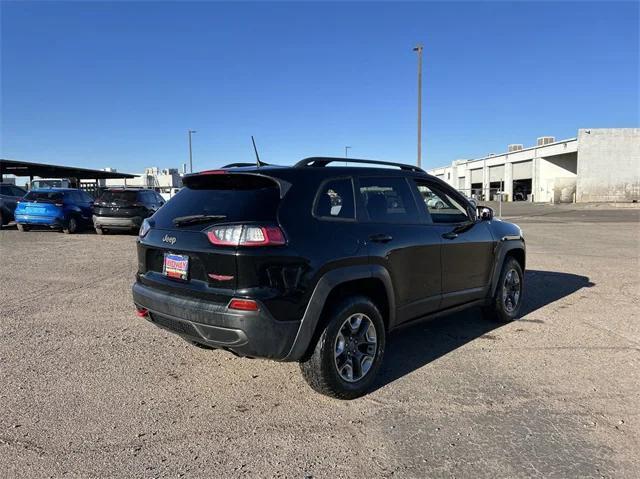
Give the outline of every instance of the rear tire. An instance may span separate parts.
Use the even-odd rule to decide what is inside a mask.
[[[524,277],[522,269],[516,258],[508,257],[503,264],[495,294],[491,304],[483,309],[484,315],[489,319],[504,322],[509,322],[517,319],[523,302],[524,282]]]
[[[75,217],[70,217],[67,223],[67,227],[63,227],[63,233],[68,234],[75,234],[78,228],[78,224],[77,221]]]
[[[25,232],[29,231],[29,227],[26,225],[21,224],[17,224],[17,229],[21,232]]]
[[[101,235],[103,235],[105,231],[101,228],[96,227],[95,230],[96,234]]]
[[[299,364],[303,377],[314,390],[322,394],[339,399],[354,399],[366,393],[374,383],[384,356],[386,333],[382,317],[377,307],[368,297],[357,296],[344,299],[331,309],[328,322],[316,344],[309,359]]]

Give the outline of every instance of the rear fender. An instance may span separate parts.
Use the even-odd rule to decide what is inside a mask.
[[[332,290],[341,284],[351,281],[360,279],[375,278],[381,280],[387,293],[389,309],[389,325],[395,324],[396,307],[395,302],[395,296],[390,276],[387,270],[379,265],[358,265],[334,269],[324,274],[316,284],[302,319],[292,347],[284,361],[299,361],[307,351],[316,331],[326,301]]]

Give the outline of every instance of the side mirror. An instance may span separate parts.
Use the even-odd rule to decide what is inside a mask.
[[[477,218],[481,220],[482,221],[488,221],[493,219],[494,215],[494,211],[492,208],[485,206],[478,206],[476,207],[477,211]]]

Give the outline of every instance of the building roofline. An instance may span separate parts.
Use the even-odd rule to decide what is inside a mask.
[[[510,152],[506,152],[493,155],[489,155],[478,158],[470,159],[460,159],[454,160],[448,165],[431,168],[430,167],[428,171],[451,167],[454,162],[456,165],[463,164],[467,164],[472,162],[481,161],[507,156],[511,154],[520,153],[532,150],[549,147],[555,145],[577,141],[577,137],[570,138],[543,145],[537,145]]]

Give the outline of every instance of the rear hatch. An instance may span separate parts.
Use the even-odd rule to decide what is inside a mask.
[[[63,192],[31,190],[18,204],[16,210],[16,214],[23,214],[36,217],[58,217],[62,211],[64,196]]]
[[[238,287],[237,248],[261,249],[266,252],[282,246],[284,235],[277,224],[277,213],[280,202],[280,185],[273,179],[258,175],[221,172],[185,176],[183,189],[151,217],[148,221],[151,228],[140,241],[139,256],[139,270],[144,273],[143,280],[151,280],[159,287],[186,295],[214,299],[210,295],[221,295],[217,299],[222,301]]]
[[[106,190],[98,197],[94,203],[94,214],[98,216],[113,217],[120,217],[127,218],[141,216],[146,216],[146,211],[143,205],[138,202],[138,191],[116,190]]]

